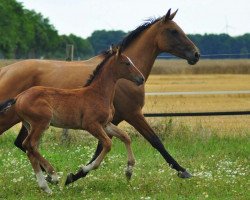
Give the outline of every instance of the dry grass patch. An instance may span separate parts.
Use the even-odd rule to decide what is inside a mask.
[[[175,60],[157,59],[154,65],[152,72],[152,74],[249,74],[250,72],[250,59],[201,59],[196,65],[192,66],[189,65],[186,61],[182,60]]]

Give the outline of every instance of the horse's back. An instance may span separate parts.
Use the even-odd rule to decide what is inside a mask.
[[[31,87],[39,85],[43,86],[61,88],[78,88],[82,86],[85,82],[95,66],[94,65],[94,61],[87,62],[89,61],[81,62],[83,61],[69,62],[63,61],[41,60],[30,60],[26,60],[14,63],[5,67],[1,68],[0,75],[0,101],[10,98],[14,97],[18,94],[27,89]]]

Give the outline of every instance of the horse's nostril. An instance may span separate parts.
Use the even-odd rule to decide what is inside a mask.
[[[198,52],[195,52],[195,58],[199,59],[200,55]]]

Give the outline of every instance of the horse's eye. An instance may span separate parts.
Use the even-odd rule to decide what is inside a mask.
[[[129,66],[130,66],[130,62],[126,62],[126,65]]]
[[[178,33],[179,32],[175,29],[173,29],[171,30],[170,31],[172,35],[177,35]]]

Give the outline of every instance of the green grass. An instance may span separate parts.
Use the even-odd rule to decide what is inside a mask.
[[[193,178],[184,180],[177,177],[176,172],[168,167],[163,159],[158,152],[151,147],[142,137],[134,133],[131,129],[126,131],[131,132],[133,143],[133,148],[136,159],[136,164],[131,182],[127,182],[124,174],[124,170],[126,165],[126,155],[124,145],[119,141],[114,138],[112,149],[99,169],[91,172],[86,178],[82,179],[67,187],[62,186],[68,172],[76,172],[81,164],[85,164],[91,157],[96,147],[96,140],[89,137],[83,137],[81,132],[74,132],[70,134],[70,141],[66,143],[62,144],[60,140],[60,133],[54,129],[47,132],[43,138],[41,144],[41,152],[53,165],[62,177],[60,184],[56,186],[50,185],[53,192],[50,199],[226,199],[250,199],[250,195],[249,157],[250,153],[249,140],[249,131],[238,136],[221,136],[218,130],[205,129],[200,126],[192,128],[184,124],[178,124],[170,120],[163,120],[159,126],[155,126],[157,131],[162,132],[160,136],[168,150],[179,163],[187,168],[194,176]],[[38,187],[30,164],[25,154],[21,153],[13,144],[16,134],[10,131],[0,137],[0,199],[48,199],[48,195],[41,191]]]

